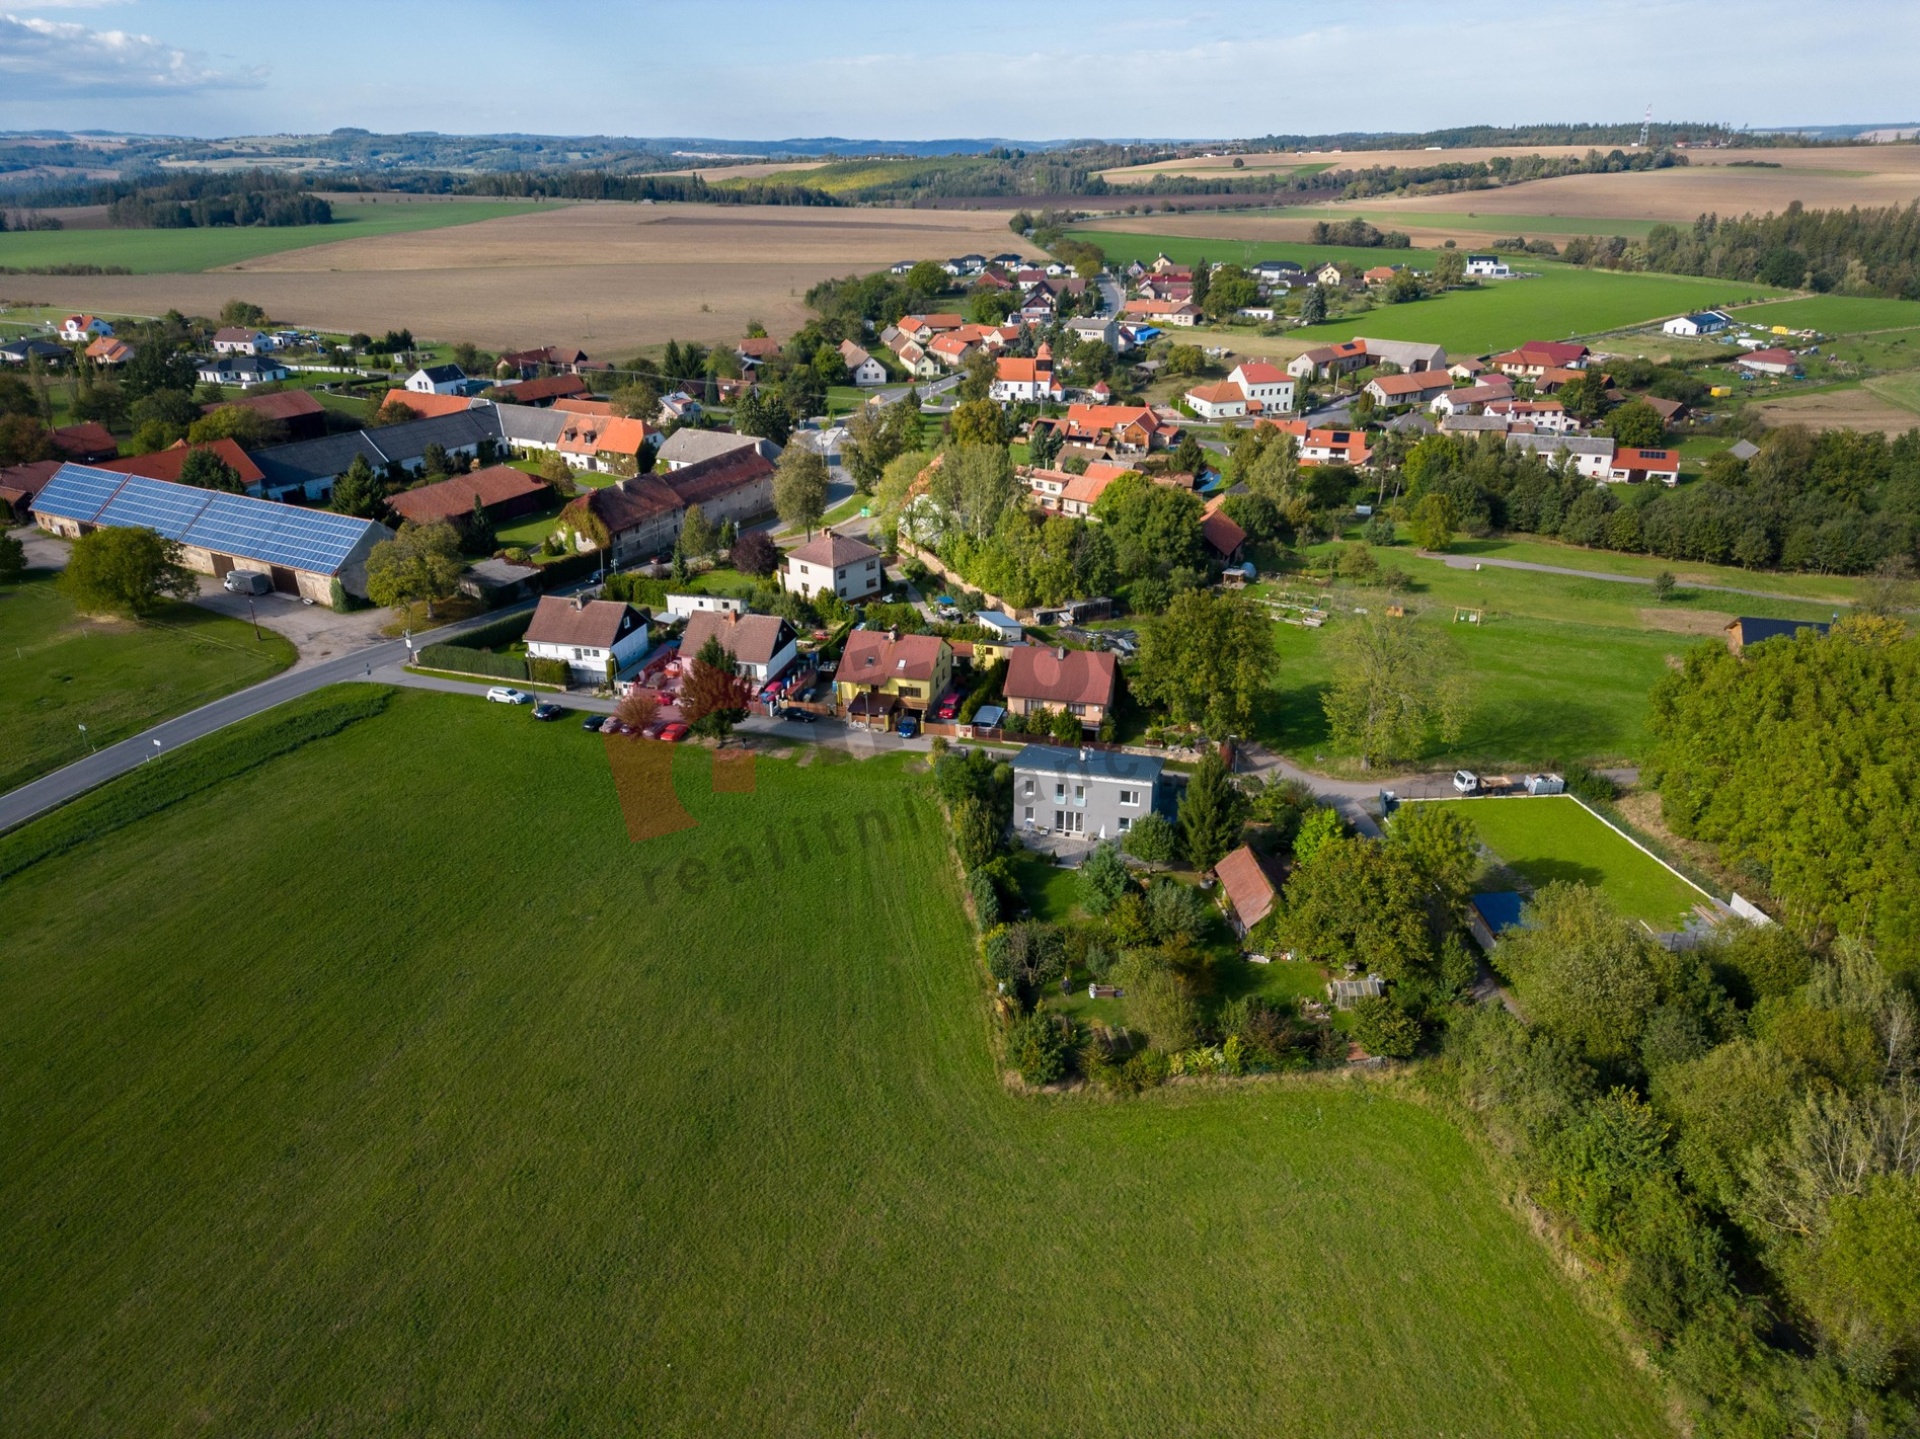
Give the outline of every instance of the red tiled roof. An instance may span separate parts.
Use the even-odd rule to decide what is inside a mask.
[[[689,659],[696,656],[708,638],[717,636],[736,662],[758,665],[768,664],[785,645],[791,629],[780,616],[699,610],[689,617],[681,642],[680,655]]]
[[[489,507],[522,497],[541,493],[549,489],[545,482],[509,466],[497,465],[395,494],[389,502],[394,511],[413,523],[422,525],[469,516],[477,499],[482,506]]]
[[[829,530],[787,553],[790,559],[835,569],[864,560],[878,558],[880,553],[877,549],[855,538],[838,534]]]
[[[98,456],[112,458],[118,455],[118,443],[108,430],[96,422],[89,421],[53,429],[47,434],[50,443],[70,458],[85,460]]]
[[[1741,357],[1736,363],[1752,363],[1791,366],[1797,363],[1796,355],[1783,348],[1770,348],[1751,352]]]
[[[1246,397],[1238,385],[1227,380],[1194,387],[1186,392],[1186,397],[1189,401],[1212,405],[1244,403]]]
[[[221,438],[207,443],[189,446],[183,441],[170,448],[147,454],[101,462],[100,468],[155,479],[177,482],[190,450],[210,449],[234,470],[244,484],[252,485],[263,481],[263,472],[232,438]]]
[[[642,420],[615,416],[584,415],[568,422],[555,447],[563,454],[591,455],[603,452],[638,456],[650,430]]]
[[[556,399],[550,408],[558,412],[592,415],[612,416],[613,412],[611,401],[594,398],[578,396],[569,396]]]
[[[1673,450],[1624,447],[1616,450],[1611,466],[1616,469],[1640,469],[1665,473],[1677,473],[1679,466],[1679,453]]]
[[[930,680],[935,673],[944,641],[935,635],[899,635],[896,639],[886,630],[857,630],[849,635],[835,677],[836,683],[882,686],[893,680]]]
[[[1250,847],[1242,845],[1223,857],[1215,867],[1215,873],[1229,902],[1244,929],[1251,929],[1272,911],[1277,897],[1276,887],[1262,860]]]
[[[210,414],[222,408],[235,407],[253,411],[271,420],[285,421],[324,413],[324,407],[306,390],[288,390],[281,392],[246,396],[201,406],[203,413]]]
[[[1287,382],[1290,377],[1284,369],[1262,360],[1243,362],[1238,368],[1238,372],[1246,383],[1255,384],[1270,384]]]
[[[1003,688],[1007,698],[1056,704],[1070,703],[1110,705],[1114,698],[1116,671],[1115,655],[1104,651],[1074,650],[1061,651],[1036,645],[1021,645],[1009,649],[1009,666]]]
[[[412,410],[416,415],[423,418],[436,417],[461,412],[471,407],[471,402],[464,396],[419,393],[395,387],[386,393],[379,408],[397,402]]]
[[[590,394],[587,384],[576,374],[568,373],[528,380],[504,387],[509,403],[534,404],[564,397]]]
[[[1212,510],[1204,516],[1201,525],[1202,534],[1207,543],[1223,557],[1231,558],[1244,544],[1248,536],[1243,528],[1220,510]]]

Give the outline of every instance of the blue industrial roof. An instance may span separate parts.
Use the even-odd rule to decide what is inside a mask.
[[[109,527],[146,527],[180,543],[241,558],[322,574],[336,573],[370,530],[384,530],[373,521],[139,476],[131,476],[70,463],[62,466],[33,500],[33,512]]]

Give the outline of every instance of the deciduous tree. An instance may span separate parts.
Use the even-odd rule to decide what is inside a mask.
[[[1245,596],[1210,590],[1189,590],[1175,596],[1164,614],[1149,618],[1142,627],[1140,657],[1131,679],[1136,695],[1161,707],[1179,724],[1198,724],[1215,739],[1248,732],[1257,699],[1270,685],[1279,665],[1268,618]]]
[[[740,535],[734,542],[730,552],[732,566],[743,573],[759,577],[771,575],[780,565],[781,553],[771,538],[763,530],[752,530]]]
[[[375,545],[367,561],[368,596],[377,604],[398,609],[424,600],[429,618],[434,618],[434,604],[453,596],[464,568],[458,537],[452,526],[444,522],[425,526],[403,524],[395,538]]]
[[[812,449],[790,444],[779,459],[774,485],[775,508],[782,521],[788,525],[804,527],[809,536],[825,512],[830,478],[824,458]]]
[[[1431,626],[1369,614],[1350,618],[1336,629],[1328,646],[1334,677],[1322,700],[1336,745],[1356,751],[1364,766],[1418,757],[1432,735],[1451,744],[1463,729],[1470,699],[1449,641]]]
[[[123,611],[139,615],[151,614],[166,599],[188,600],[198,591],[194,576],[179,563],[180,545],[145,527],[95,529],[74,542],[58,584],[66,595],[84,612]]]

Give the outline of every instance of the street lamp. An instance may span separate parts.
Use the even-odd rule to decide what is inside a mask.
[[[157,738],[152,741],[156,756],[161,751],[162,745],[162,741]]]
[[[257,642],[261,640],[254,599],[250,594],[248,600],[250,616],[253,626],[255,637]]]
[[[77,728],[88,744],[91,753],[97,753],[97,749],[94,745],[88,733],[88,727],[83,723],[77,725]]]

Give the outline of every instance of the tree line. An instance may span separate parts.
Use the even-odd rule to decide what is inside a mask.
[[[255,170],[232,174],[187,174],[158,181],[146,180],[102,186],[109,225],[116,228],[164,229],[224,226],[283,226],[331,223],[332,209],[328,201],[311,192],[307,180]]]

